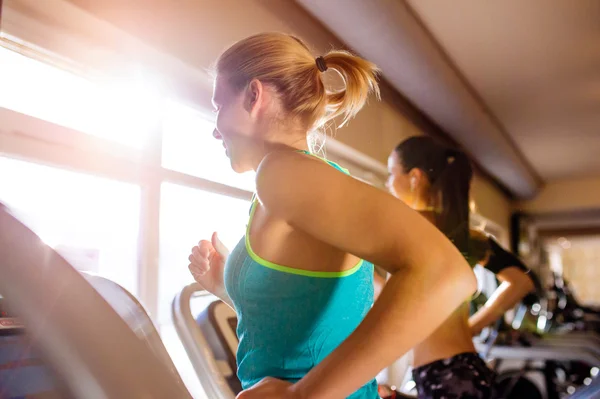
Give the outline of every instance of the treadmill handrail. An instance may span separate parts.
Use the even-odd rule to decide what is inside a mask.
[[[193,296],[202,293],[209,294],[197,283],[192,283],[184,288],[177,294],[172,303],[172,318],[177,332],[195,370],[208,397],[212,399],[234,399],[236,395],[232,392],[219,367],[213,355],[209,345],[197,324],[193,316],[191,309],[191,300]]]
[[[591,366],[600,367],[600,357],[587,350],[575,348],[570,348],[567,352],[563,348],[540,345],[536,345],[529,347],[497,345],[490,349],[489,358],[511,359],[518,360],[538,360],[545,361],[550,360],[581,361],[590,364]],[[477,351],[480,353],[487,348],[481,344],[475,343]]]
[[[185,386],[178,371],[165,347],[158,331],[143,305],[139,302],[137,298],[126,289],[116,282],[95,274],[86,272],[82,274],[124,320],[139,338],[145,341],[154,354],[171,370],[172,374],[179,384]],[[129,304],[121,298],[113,298],[115,292],[123,295],[131,302]],[[132,314],[136,318],[134,326],[130,321]],[[123,310],[131,313],[129,314],[124,314]],[[133,305],[133,309],[129,305]],[[123,309],[124,305],[127,309]],[[115,299],[115,301],[110,300]]]
[[[81,274],[14,217],[4,207],[0,207],[0,290],[8,306],[20,316],[43,359],[67,384],[68,388],[75,397],[95,399],[116,398],[177,398],[191,398],[189,392],[174,380],[169,370],[139,339],[123,320]]]
[[[558,336],[554,336],[544,337],[536,341],[536,345],[547,347],[553,347],[571,350],[585,350],[594,354],[600,358],[600,346],[598,341],[594,338],[586,339],[582,337],[570,337],[567,335],[562,335]]]

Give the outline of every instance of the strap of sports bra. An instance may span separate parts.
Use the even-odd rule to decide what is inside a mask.
[[[330,161],[324,158],[305,150],[298,150],[296,151],[319,159],[327,163],[342,172],[346,174],[350,175],[350,172],[346,169],[342,167],[338,164],[332,161]]]

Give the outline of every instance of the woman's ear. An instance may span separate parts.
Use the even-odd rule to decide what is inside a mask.
[[[423,173],[420,169],[416,168],[414,168],[410,170],[408,174],[411,191],[415,191],[418,188],[420,188],[423,182]]]
[[[248,85],[246,91],[244,102],[244,106],[247,111],[252,115],[250,116],[255,116],[259,111],[264,101],[264,90],[265,88],[261,82],[257,79],[253,79]]]

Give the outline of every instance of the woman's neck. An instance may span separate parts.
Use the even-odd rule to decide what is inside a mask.
[[[432,209],[433,210],[418,210],[419,213],[429,221],[435,225],[437,213]]]
[[[436,213],[437,211],[436,207],[432,205],[428,198],[424,198],[420,196],[416,195],[415,195],[412,202],[411,207],[413,209],[416,211],[423,213],[423,212],[427,212]]]
[[[259,151],[256,151],[256,156],[254,157],[253,168],[256,171],[264,158],[269,154],[273,152],[284,151],[296,151],[300,150],[305,151],[310,151],[306,138],[304,139],[286,142],[263,142]]]

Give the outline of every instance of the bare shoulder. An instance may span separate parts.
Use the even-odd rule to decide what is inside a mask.
[[[257,173],[257,184],[264,183],[272,183],[281,182],[281,180],[286,180],[292,177],[301,178],[316,177],[313,172],[336,171],[329,164],[315,157],[298,152],[292,151],[277,151],[269,154],[265,157],[259,166]]]
[[[458,251],[444,235],[422,216],[391,195],[343,173],[320,159],[293,152],[279,152],[268,155],[259,166],[256,179],[258,197],[266,212],[313,237],[338,249],[379,265],[391,273],[401,267],[431,263],[432,258],[440,259],[440,269],[446,266],[449,252],[461,257]]]
[[[288,208],[299,201],[305,203],[317,194],[323,199],[334,192],[334,186],[339,189],[355,180],[341,172],[322,160],[301,153],[289,151],[281,151],[268,154],[261,163],[257,171],[256,184],[258,197],[267,209],[277,212],[279,208],[284,205]]]

